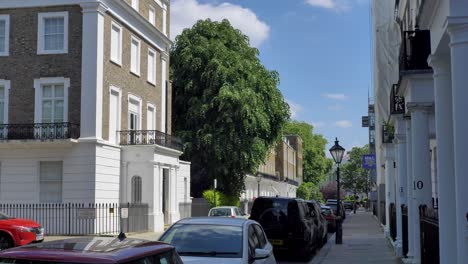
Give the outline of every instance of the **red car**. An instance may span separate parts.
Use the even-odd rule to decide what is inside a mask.
[[[44,238],[44,230],[39,223],[31,220],[18,218],[14,218],[0,212],[0,250],[2,250],[16,246],[20,246],[29,244],[33,242],[42,242]]]
[[[11,249],[0,251],[0,263],[34,264],[71,263],[76,264],[95,263],[154,264],[182,264],[182,261],[173,246],[165,243],[138,239],[131,239],[119,236],[121,238],[105,237],[87,237],[45,242],[38,244],[33,244]]]

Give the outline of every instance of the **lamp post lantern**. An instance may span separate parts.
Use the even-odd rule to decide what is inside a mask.
[[[342,244],[342,220],[340,212],[341,207],[340,198],[340,166],[345,150],[344,148],[339,145],[339,141],[336,137],[335,144],[330,150],[329,150],[337,166],[337,171],[336,169],[337,175],[337,214],[338,218],[336,230],[336,244]]]

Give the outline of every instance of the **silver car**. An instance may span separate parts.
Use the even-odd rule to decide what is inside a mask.
[[[202,217],[200,218],[188,218],[180,220],[174,224],[163,234],[159,240],[173,245],[182,259],[184,263],[237,263],[276,264],[272,246],[269,242],[261,226],[256,222],[251,220],[239,218],[211,217]]]
[[[220,206],[222,207],[217,207],[211,208],[208,214],[208,216],[214,216],[229,217],[248,218],[244,216],[246,215],[244,214],[242,214],[238,207],[232,206]]]

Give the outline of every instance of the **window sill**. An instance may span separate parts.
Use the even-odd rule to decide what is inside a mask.
[[[42,50],[38,50],[37,55],[46,55],[63,54],[68,54],[68,50],[56,50],[50,51]]]
[[[147,80],[147,83],[151,85],[152,86],[156,87],[156,83],[154,82],[150,82],[152,81]]]
[[[140,77],[140,73],[135,72],[131,70],[130,73],[135,76],[139,78]]]
[[[0,52],[0,57],[5,57],[9,56],[9,52]]]
[[[110,59],[110,62],[115,65],[121,67],[122,67],[122,63],[120,62],[118,62],[112,59]]]

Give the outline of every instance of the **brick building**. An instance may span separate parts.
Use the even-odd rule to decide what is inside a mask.
[[[169,36],[170,0],[24,0],[5,0],[0,2],[0,198],[1,202],[30,203],[107,203],[149,203],[149,225],[152,230],[162,230],[163,226],[179,219],[179,203],[187,202],[190,182],[190,164],[179,160],[182,151],[180,142],[171,136],[171,87],[169,81],[169,50],[171,43]]]
[[[302,143],[302,139],[296,135],[285,135],[276,145],[271,151],[264,164],[259,167],[256,175],[247,175],[245,182],[245,191],[241,197],[242,201],[249,201],[258,196],[271,196],[296,197],[296,191],[298,186],[302,183],[303,179]]]

